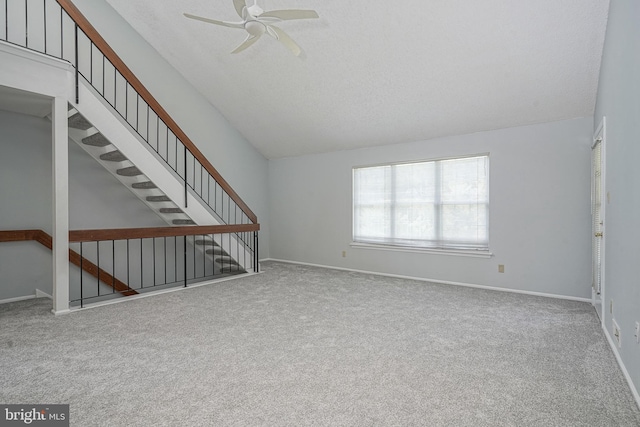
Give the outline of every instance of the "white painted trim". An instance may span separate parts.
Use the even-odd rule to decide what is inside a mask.
[[[0,301],[0,305],[15,302],[33,299],[40,298],[47,298],[52,299],[54,298],[50,295],[38,289],[36,289],[34,294],[33,295],[29,295],[1,300]]]
[[[53,300],[53,299],[52,295],[46,293],[38,289],[36,289],[35,292],[35,298],[48,298]]]
[[[601,307],[601,319],[602,327],[606,329],[606,315],[607,311],[606,294],[606,276],[605,272],[606,262],[606,238],[607,234],[606,227],[606,212],[607,198],[606,175],[606,131],[607,127],[606,122],[606,116],[603,116],[601,121],[596,130],[593,136],[592,145],[592,150],[596,143],[600,138],[601,148],[601,219],[603,224],[601,229],[603,234],[601,243],[600,254],[600,269],[601,281],[600,279],[601,291],[600,299]],[[592,303],[595,307],[596,302],[595,298],[595,294],[592,294]]]
[[[52,217],[53,231],[52,235],[53,273],[53,287],[52,291],[53,299],[53,309],[55,313],[62,312],[69,309],[69,164],[68,119],[67,115],[68,107],[67,99],[60,97],[53,98],[52,109],[52,192],[53,208]]]
[[[569,296],[528,291],[474,284],[419,277],[384,273],[331,266],[301,262],[278,259],[268,258],[260,262],[269,261],[311,266],[336,270],[347,271],[374,275],[388,277],[397,278],[443,284],[481,289],[529,295],[543,297],[566,300],[581,302],[591,303],[591,299],[578,297]]]
[[[376,250],[393,251],[398,252],[423,253],[438,255],[456,256],[463,257],[489,258],[493,257],[493,253],[486,251],[460,250],[442,249],[421,248],[415,247],[407,247],[378,244],[372,244],[356,242],[351,242],[350,247],[358,249]]]
[[[153,296],[182,291],[220,283],[258,274],[262,273],[247,272],[247,273],[231,276],[224,278],[211,280],[189,285],[186,287],[183,286],[160,290],[147,292],[141,294],[105,301],[85,305],[84,307],[74,307],[68,310],[64,313],[54,313],[57,314],[62,314],[73,313],[99,307],[122,303],[124,302],[136,300]]]
[[[65,71],[72,71],[74,66],[68,61],[61,59],[33,50],[2,40],[0,40],[0,51],[4,53],[43,64],[49,66],[58,68]]]
[[[620,368],[630,388],[639,409],[640,407],[640,395],[637,388],[634,384],[632,379],[623,362],[620,354],[617,347],[607,329],[604,325],[601,325],[608,342],[614,354]]]
[[[22,301],[27,300],[34,299],[37,297],[34,295],[29,295],[27,296],[17,297],[0,300],[0,305],[14,302]]]

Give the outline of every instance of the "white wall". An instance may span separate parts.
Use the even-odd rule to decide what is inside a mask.
[[[216,108],[212,105],[172,67],[123,19],[103,0],[77,0],[73,2],[152,94],[205,155],[232,187],[256,214],[261,225],[260,240],[260,258],[268,257],[269,221],[267,174],[268,162],[222,115]]]
[[[482,285],[584,298],[590,298],[590,143],[592,131],[592,118],[581,118],[572,120],[389,146],[273,160],[269,166],[271,232],[270,245],[271,258],[448,281]],[[363,249],[350,247],[352,232],[352,166],[419,160],[490,152],[490,249],[494,256],[489,259]],[[505,264],[505,274],[498,273],[498,264]],[[342,250],[347,252],[346,258],[342,258]]]
[[[0,146],[2,150],[0,157],[0,230],[23,229],[42,229],[51,235],[52,229],[52,189],[51,185],[52,167],[51,124],[47,119],[4,111],[0,111]],[[145,227],[167,226],[160,218],[75,143],[70,142],[69,149],[70,229]],[[0,243],[0,300],[31,295],[38,289],[51,294],[52,275],[51,252],[35,242]],[[73,267],[70,273],[78,274]]]
[[[633,0],[611,0],[600,78],[595,117],[596,126],[605,115],[607,120],[606,151],[606,191],[610,198],[606,206],[606,220],[605,229],[606,239],[604,275],[606,306],[613,300],[613,314],[605,310],[604,325],[612,337],[612,316],[621,328],[621,347],[618,351],[635,386],[637,396],[640,385],[640,347],[634,336],[635,321],[640,321],[640,234],[638,223],[640,216],[640,169],[638,165],[640,153],[640,26],[637,21],[640,16],[640,2]]]
[[[42,229],[50,233],[52,229],[52,194],[51,179],[52,173],[51,150],[51,123],[44,119],[18,114],[0,111],[0,146],[2,150],[0,157],[0,230],[17,229]],[[0,243],[0,300],[31,295],[38,289],[51,294],[52,288],[52,253],[37,242]]]

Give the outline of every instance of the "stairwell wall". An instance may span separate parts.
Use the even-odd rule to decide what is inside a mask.
[[[0,156],[0,230],[23,229],[42,229],[51,235],[52,227],[52,189],[51,185],[52,167],[51,125],[49,119],[0,110],[0,145],[4,153]],[[70,229],[115,228],[138,227],[157,227],[166,226],[165,222],[154,213],[115,178],[71,140],[69,150],[69,193]],[[0,300],[33,295],[36,289],[52,294],[52,252],[36,242],[0,243]],[[78,274],[77,268],[72,267],[71,274]]]
[[[158,101],[173,118],[232,187],[256,214],[261,225],[260,238],[260,258],[267,258],[269,245],[268,172],[268,161],[228,122],[224,116],[154,49],[104,0],[73,0],[76,6]]]
[[[52,198],[51,177],[52,173],[51,150],[51,123],[45,119],[0,110],[0,146],[2,150],[0,157],[0,230],[21,229],[42,229],[51,235],[52,225]],[[52,294],[52,252],[36,242],[9,242],[0,244],[0,300],[23,297],[35,294],[36,289]]]

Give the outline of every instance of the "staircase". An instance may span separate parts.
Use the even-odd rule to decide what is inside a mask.
[[[129,125],[111,112],[110,117],[99,110],[110,108],[101,97],[96,96],[92,87],[83,83],[81,103],[70,108],[68,113],[69,137],[168,224],[174,226],[197,225],[220,225],[224,224],[221,218],[200,198],[187,191],[187,206],[185,206],[185,187],[178,173],[166,165],[154,150],[147,149],[148,144],[128,129]],[[239,253],[244,244],[237,237],[233,239],[221,239],[217,241],[205,235],[205,238],[195,240],[195,246],[217,265],[215,274],[233,273],[237,274],[246,272],[247,267],[241,261],[249,258],[245,255],[236,260],[229,253]],[[93,121],[98,121],[102,126],[94,125]],[[79,110],[85,111],[84,116]]]
[[[139,259],[140,286],[144,288],[143,277],[146,268],[150,268],[155,282],[155,244],[165,245],[165,259],[167,255],[166,241],[173,241],[173,283],[165,272],[161,286],[169,286],[179,281],[186,286],[199,280],[210,280],[211,264],[216,275],[251,270],[258,272],[258,232],[260,228],[257,217],[180,127],[74,5],[72,0],[24,0],[21,7],[6,1],[0,42],[22,53],[8,52],[13,57],[9,65],[3,65],[0,79],[10,78],[9,86],[55,98],[58,112],[62,99],[69,101],[68,136],[170,226],[165,228],[70,231],[69,242],[79,248],[80,263],[95,263],[98,281],[104,282],[102,272],[111,269],[113,279],[123,268],[128,282],[130,260]],[[54,310],[65,311],[70,282],[62,277],[53,277],[59,289],[54,292]],[[55,79],[49,79],[30,65],[32,55],[38,56],[38,61],[55,71]],[[154,265],[146,266],[143,253],[143,239],[150,244]],[[93,296],[82,295],[84,274],[85,266],[80,265],[80,304]],[[100,247],[111,243],[112,260],[104,261]],[[114,293],[121,292],[120,283],[104,283]],[[135,256],[129,257],[129,242],[139,245]],[[61,259],[61,247],[54,251],[54,261]],[[196,267],[198,263],[206,268],[196,275]],[[126,251],[125,261],[115,258]],[[126,248],[115,249],[120,241]],[[60,116],[56,115],[56,124],[60,125]],[[100,296],[100,284],[94,287]],[[127,283],[125,291],[129,292],[131,283]],[[66,194],[59,197],[66,201]]]

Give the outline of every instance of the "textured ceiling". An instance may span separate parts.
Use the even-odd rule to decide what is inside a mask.
[[[279,24],[304,50],[298,58],[273,39],[264,37],[241,54],[229,54],[246,36],[245,30],[217,26],[183,18],[183,12],[229,21],[239,21],[231,0],[106,0],[193,85],[266,157],[274,158],[418,140],[593,115],[608,11],[608,0],[481,0],[406,0],[402,2],[371,0],[258,0],[262,9],[316,9],[321,19],[283,22]]]

